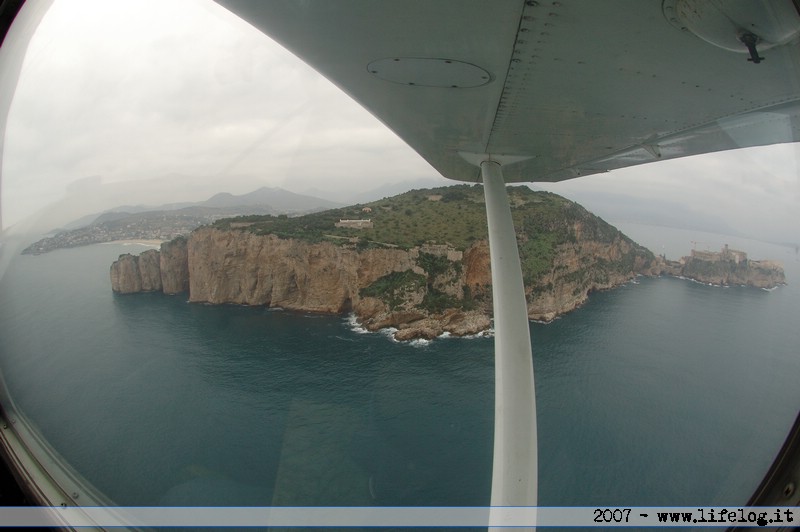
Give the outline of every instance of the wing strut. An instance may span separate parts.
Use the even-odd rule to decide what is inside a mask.
[[[485,161],[480,164],[485,195],[489,237],[492,279],[495,338],[495,421],[493,471],[491,506],[536,506],[537,500],[538,460],[534,378],[528,316],[518,248],[507,194],[500,164],[493,161]]]

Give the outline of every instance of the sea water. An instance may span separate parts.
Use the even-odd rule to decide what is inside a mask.
[[[120,505],[487,505],[490,495],[493,417],[493,338],[442,338],[431,342],[399,343],[382,333],[364,333],[346,316],[325,316],[247,307],[188,304],[185,295],[115,295],[110,290],[109,265],[122,252],[140,252],[146,247],[105,244],[14,258],[0,282],[0,366],[15,404],[58,452],[94,486]],[[800,310],[800,263],[794,249],[751,242],[761,256],[739,243],[752,257],[783,260],[789,284],[772,291],[741,287],[721,288],[674,278],[640,278],[613,291],[592,294],[587,305],[549,324],[531,323],[538,408],[540,505],[740,505],[746,502],[776,454],[800,406],[797,316]],[[657,252],[661,240],[681,241],[687,235],[671,230],[626,227]]]

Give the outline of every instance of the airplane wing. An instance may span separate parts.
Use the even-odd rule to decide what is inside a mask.
[[[612,0],[409,0],[401,2],[366,0],[216,0],[276,40],[346,92],[402,138],[447,179],[484,182],[494,298],[495,356],[495,433],[491,505],[495,507],[536,505],[538,467],[534,381],[527,311],[515,235],[504,183],[524,181],[558,181],[653,161],[744,147],[800,140],[800,4],[795,0]]]
[[[466,181],[480,181],[480,171],[474,163],[489,155],[503,163],[505,181],[556,181],[659,160],[743,147],[800,140],[800,56],[798,3],[791,0],[734,1],[725,3],[702,0],[535,1],[531,0],[412,0],[401,2],[307,0],[297,1],[216,0],[276,40],[345,91],[401,137],[445,177]],[[755,62],[745,43],[748,34],[754,37]]]
[[[496,420],[492,505],[535,505],[537,469],[533,378],[526,307],[514,232],[504,182],[557,181],[654,161],[735,148],[800,141],[800,0],[404,0],[216,0],[288,48],[337,85],[392,129],[444,176],[456,180],[485,182],[495,304]],[[15,87],[21,63],[8,60],[12,47],[4,43],[0,55],[0,86]],[[0,28],[6,28],[15,15],[20,0],[0,3]],[[11,100],[0,98],[0,123]]]

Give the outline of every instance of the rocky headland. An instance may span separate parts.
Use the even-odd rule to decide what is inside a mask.
[[[395,328],[395,339],[434,338],[446,332],[458,336],[478,334],[491,328],[491,278],[482,189],[465,185],[439,189],[415,191],[381,201],[294,218],[254,216],[223,220],[136,256],[122,255],[111,267],[112,289],[119,294],[154,290],[171,294],[188,290],[190,302],[278,307],[289,310],[337,314],[353,312],[367,330]],[[582,305],[593,291],[615,288],[638,275],[680,275],[679,265],[656,256],[580,206],[555,194],[532,191],[526,187],[509,188],[521,257],[529,319],[549,321]]]
[[[491,280],[482,191],[477,187],[462,186],[413,192],[371,204],[291,219],[286,217],[247,217],[228,220],[194,230],[187,238],[179,238],[136,256],[123,255],[111,267],[112,290],[121,294],[155,290],[173,294],[188,289],[190,302],[268,306],[308,312],[335,313],[353,312],[368,330],[396,327],[396,339],[433,338],[445,332],[455,335],[472,335],[490,328],[491,304]],[[631,280],[637,274],[656,275],[662,268],[654,255],[578,205],[557,195],[516,187],[510,190],[524,270],[529,318],[548,321],[583,304],[592,291],[609,289]],[[348,227],[342,220],[370,218],[371,228]]]
[[[707,284],[718,286],[749,286],[758,288],[769,289],[786,284],[785,273],[781,264],[777,262],[768,260],[753,260],[748,258],[746,252],[730,249],[726,244],[719,252],[691,250],[690,255],[683,257],[678,261],[668,261],[661,259],[663,273],[679,277],[683,277]]]

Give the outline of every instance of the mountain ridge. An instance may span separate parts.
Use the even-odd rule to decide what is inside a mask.
[[[274,214],[297,215],[342,205],[336,202],[302,194],[297,194],[281,188],[265,186],[245,194],[218,193],[201,202],[186,202],[166,204],[152,207],[127,205],[115,207],[99,214],[84,216],[68,225],[71,229],[59,231],[32,244],[23,250],[23,254],[39,254],[58,249],[129,239],[168,240],[190,232],[197,227],[225,217],[252,214],[257,215]]]

